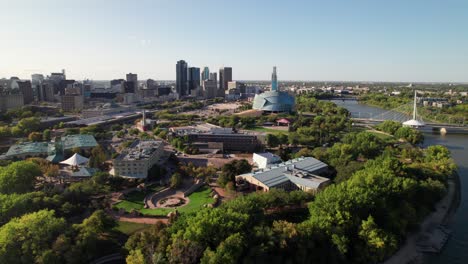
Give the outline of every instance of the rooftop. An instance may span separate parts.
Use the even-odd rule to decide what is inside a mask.
[[[302,157],[278,164],[269,165],[266,169],[243,175],[249,175],[261,182],[269,188],[274,187],[286,182],[290,181],[297,185],[304,186],[310,188],[318,188],[323,183],[330,180],[313,174],[328,167],[328,165],[312,157]]]
[[[48,153],[52,150],[53,144],[52,146],[47,142],[24,142],[26,143],[21,143],[13,145],[10,147],[6,154],[6,156],[14,156],[27,153],[35,154]]]
[[[150,158],[151,156],[163,143],[162,141],[148,140],[143,141],[137,140],[136,141],[132,143],[132,145],[123,152],[116,158],[119,160],[125,160],[129,161],[134,160],[142,160]]]
[[[63,147],[64,149],[81,148],[89,148],[96,147],[98,144],[94,137],[95,136],[83,134],[85,135],[71,135],[63,137],[62,136]]]
[[[179,135],[185,135],[197,133],[216,134],[230,134],[234,133],[233,129],[231,128],[225,128],[215,125],[208,123],[202,123],[193,126],[171,127],[170,130],[178,134]]]
[[[294,159],[278,164],[273,164],[267,167],[264,171],[271,169],[287,167],[309,172],[312,172],[320,170],[325,168],[329,166],[323,162],[312,157],[301,157],[299,158]]]
[[[84,125],[88,126],[92,125],[96,125],[108,122],[109,121],[114,121],[134,115],[140,115],[140,113],[135,111],[127,111],[129,112],[116,113],[112,114],[93,117],[89,118],[80,119],[78,120],[72,121],[65,123],[68,125],[77,126]]]
[[[270,152],[264,152],[262,153],[253,153],[257,155],[268,159],[278,158],[280,157]]]
[[[11,146],[5,155],[7,157],[11,157],[19,155],[39,155],[43,154],[45,155],[52,154],[56,153],[56,142],[26,142],[17,144]],[[63,149],[66,150],[76,148],[91,148],[99,145],[98,144],[93,135],[69,135],[61,138]]]

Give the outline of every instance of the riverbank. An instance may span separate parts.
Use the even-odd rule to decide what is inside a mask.
[[[431,214],[427,216],[421,224],[418,231],[408,236],[403,246],[391,257],[384,262],[384,264],[396,264],[419,263],[425,263],[427,258],[432,255],[422,251],[419,245],[423,244],[430,245],[434,243],[443,243],[442,247],[446,240],[440,241],[447,238],[440,237],[436,237],[435,232],[442,226],[446,226],[452,219],[459,206],[461,197],[461,190],[460,179],[457,172],[449,178],[447,194],[435,205],[435,209]]]

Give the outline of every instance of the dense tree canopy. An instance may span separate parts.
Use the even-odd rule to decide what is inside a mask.
[[[231,162],[226,164],[222,167],[222,171],[221,174],[218,179],[218,183],[222,186],[225,186],[227,183],[236,181],[235,180],[235,176],[252,171],[252,167],[247,160],[243,159],[239,160],[234,160]]]
[[[53,242],[57,236],[65,231],[66,224],[64,219],[54,217],[54,211],[42,210],[37,212],[25,215],[19,218],[15,218],[0,228],[0,263],[40,263],[44,252],[51,247]]]
[[[15,162],[5,167],[0,167],[0,193],[8,194],[13,193],[22,193],[32,191],[34,186],[35,178],[38,176],[42,175],[39,166],[31,162],[27,161],[18,161],[20,162]]]

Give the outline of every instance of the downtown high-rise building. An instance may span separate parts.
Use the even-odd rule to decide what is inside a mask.
[[[28,104],[32,103],[34,100],[34,95],[32,87],[31,81],[27,80],[22,81],[20,80],[16,82],[18,86],[19,91],[23,94],[24,103],[25,105]]]
[[[203,92],[205,100],[206,99],[212,99],[218,96],[218,91],[217,82],[214,80],[203,80],[202,83]]]
[[[138,93],[138,78],[137,74],[128,73],[127,75],[126,73],[126,78],[125,89],[127,93]]]
[[[224,90],[223,91],[227,90],[228,86],[228,82],[232,81],[232,68],[230,67],[221,67],[219,71],[219,82],[220,90]]]
[[[211,72],[209,75],[209,80],[217,81],[217,72]]]
[[[188,94],[188,67],[187,62],[183,61],[185,60],[181,60],[177,62],[176,67],[176,91],[179,96],[184,96]]]
[[[129,73],[127,74],[126,75],[126,79],[128,82],[132,82],[137,83],[138,81],[138,76],[137,74]]]
[[[192,94],[192,92],[196,90],[199,86],[200,88],[200,68],[194,67],[189,67],[188,72],[188,93]]]
[[[210,79],[210,73],[209,68],[205,66],[201,74],[201,81],[208,80]]]
[[[31,82],[34,95],[37,101],[44,101],[44,92],[42,88],[44,81],[44,75],[40,74],[32,74],[31,78]]]

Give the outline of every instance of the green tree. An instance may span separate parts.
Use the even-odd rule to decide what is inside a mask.
[[[7,126],[0,126],[0,137],[7,137],[11,136],[11,129]]]
[[[11,128],[11,135],[14,137],[22,137],[25,133],[19,126],[15,126]]]
[[[402,123],[391,120],[387,120],[376,126],[377,129],[383,131],[392,135],[394,135],[397,130],[402,127]]]
[[[23,133],[24,134],[28,134],[32,132],[37,131],[40,129],[40,119],[36,117],[27,117],[29,118],[24,118],[19,121],[17,126]]]
[[[122,130],[121,130],[117,132],[116,135],[118,138],[122,138],[125,137],[125,132]]]
[[[103,239],[103,234],[110,231],[116,225],[116,221],[102,210],[97,210],[80,224],[73,224],[74,237],[74,243],[70,251],[67,255],[68,261],[73,261],[78,259],[84,262],[89,262],[100,254],[100,246]]]
[[[395,132],[395,136],[399,138],[401,138],[413,144],[418,144],[423,142],[424,141],[424,137],[422,133],[419,131],[415,129],[408,127],[401,127]]]
[[[386,257],[393,253],[397,248],[397,242],[396,238],[392,235],[379,228],[375,222],[373,217],[369,216],[367,220],[363,220],[358,234],[365,244],[363,247],[362,255],[366,257],[363,261],[375,263],[383,261]]]
[[[36,177],[42,174],[40,169],[38,165],[34,163],[27,161],[18,161],[20,162],[15,162],[5,167],[0,167],[0,193],[8,194],[13,193],[22,193],[27,192],[33,190]]]
[[[91,167],[95,168],[99,168],[106,160],[106,155],[104,151],[101,146],[97,146],[92,149],[90,158],[89,163]]]
[[[129,261],[133,261],[133,263],[166,263],[167,261],[164,256],[170,238],[170,234],[167,232],[166,225],[158,221],[156,224],[145,230],[141,232],[137,232],[130,236],[125,245],[125,249],[129,252],[129,256],[127,258],[127,264]]]
[[[170,187],[174,189],[177,189],[182,183],[182,175],[179,173],[173,173],[170,179]]]
[[[29,193],[19,194],[14,193],[12,194],[0,194],[0,226],[8,222],[11,218],[21,216],[21,215],[35,211],[46,205],[45,199],[47,200],[45,193],[41,192],[27,192]]]
[[[223,165],[221,174],[218,179],[218,184],[219,184],[224,187],[229,182],[230,182],[234,183],[235,179],[235,176],[245,173],[249,172],[252,170],[252,166],[249,164],[247,160],[243,159],[241,160],[234,160],[231,162],[224,165]]]
[[[245,243],[243,236],[239,232],[229,236],[217,247],[215,251],[209,249],[205,250],[204,255],[200,262],[203,264],[215,264],[220,263],[233,264],[238,263],[244,247]]]
[[[266,135],[266,142],[269,147],[272,148],[278,147],[279,143],[279,140],[277,136],[273,134],[270,133]]]
[[[307,148],[301,148],[299,151],[294,154],[295,159],[296,158],[303,157],[312,157],[313,155],[313,151],[311,149]]]
[[[282,133],[281,133],[277,135],[279,144],[280,146],[288,144],[288,136],[286,134]]]
[[[54,215],[54,211],[42,210],[37,212],[24,215],[19,218],[15,218],[0,228],[0,263],[36,263],[42,255],[42,253],[51,248],[53,242],[59,234],[65,232],[65,228],[66,224],[64,218],[56,218]]]
[[[129,264],[144,264],[148,263],[145,259],[145,257],[140,249],[135,249],[137,250],[132,250],[126,258],[126,263]]]
[[[51,139],[51,133],[50,129],[45,129],[43,132],[43,140],[46,141],[50,141]]]

